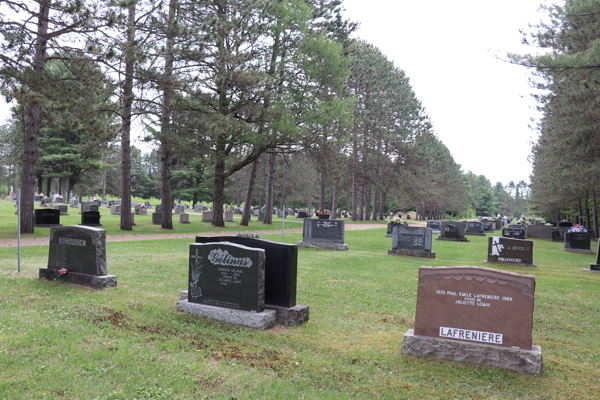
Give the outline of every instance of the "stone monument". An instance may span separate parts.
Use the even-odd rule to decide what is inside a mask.
[[[479,267],[419,267],[415,327],[404,334],[404,354],[409,355],[432,357],[446,360],[468,362],[480,365],[504,368],[520,372],[540,375],[543,370],[543,358],[540,346],[532,345],[533,312],[534,308],[535,276],[514,273]]]
[[[392,237],[392,249],[388,249],[388,254],[392,255],[431,258],[435,258],[435,252],[432,252],[432,229],[419,227],[398,226],[394,226]]]
[[[340,250],[345,251],[349,250],[348,245],[344,243],[344,220],[326,220],[305,218],[303,222],[304,223],[303,236],[303,241],[298,242],[298,247],[305,248],[317,248],[331,250]]]

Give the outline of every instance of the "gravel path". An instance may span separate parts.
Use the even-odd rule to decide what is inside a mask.
[[[143,240],[171,239],[194,238],[197,236],[227,236],[236,235],[238,231],[226,231],[228,232],[212,232],[181,234],[146,234],[110,235],[106,237],[106,242],[136,241]],[[20,246],[39,246],[48,245],[48,237],[21,237],[20,242]],[[384,224],[345,224],[345,230],[360,230],[378,228],[385,228]],[[0,248],[5,247],[16,247],[16,237],[9,239],[0,239]],[[272,230],[266,231],[251,231],[250,232],[260,234],[275,234],[280,233],[280,230]],[[284,233],[301,233],[303,228],[293,228],[291,229],[284,229]],[[250,231],[239,231],[240,232],[248,232]]]

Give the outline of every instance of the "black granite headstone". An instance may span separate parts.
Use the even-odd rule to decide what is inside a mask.
[[[81,216],[81,225],[94,226],[100,225],[100,212],[96,211],[84,211]]]
[[[442,221],[440,229],[440,237],[438,237],[438,240],[448,240],[465,241],[469,241],[465,237],[466,223],[461,221]]]
[[[309,218],[309,216],[307,212],[305,211],[298,211],[297,218]]]
[[[503,228],[502,231],[502,236],[506,238],[523,239],[525,239],[525,229],[519,228]]]
[[[107,274],[105,244],[105,231],[102,229],[84,226],[51,227],[48,263],[48,269],[58,270],[62,268],[66,268],[70,272],[101,276]]]
[[[473,221],[469,221],[468,223],[467,221],[467,232],[470,233],[483,233],[483,224],[480,222]]]
[[[275,242],[263,239],[232,236],[208,237],[204,237],[196,236],[196,243],[229,242],[234,243],[253,248],[259,248],[265,250],[265,304],[287,308],[296,306],[297,267],[298,246],[294,244],[288,244]]]
[[[60,224],[60,211],[55,209],[35,209],[34,212],[35,213],[34,217],[35,225],[41,226],[58,225]]]
[[[263,249],[252,248],[227,242],[220,243],[190,244],[189,254],[188,302],[242,310],[260,312],[264,311],[265,267],[265,253]]]
[[[458,229],[457,225],[450,224],[446,224],[444,228],[444,234],[443,236],[447,238],[454,239],[458,238]]]
[[[571,232],[567,232],[565,236],[565,249],[591,250],[590,243],[591,238],[589,233]]]
[[[441,226],[441,222],[436,220],[431,220],[427,222],[427,228],[431,228],[430,229],[439,231]]]
[[[263,210],[261,210],[259,211],[258,222],[264,222],[265,215],[265,211]]]
[[[324,220],[304,218],[303,241],[307,242],[330,243],[335,243],[344,244],[344,220]]]
[[[488,262],[499,263],[528,264],[533,264],[533,241],[502,237],[489,237],[488,242]]]

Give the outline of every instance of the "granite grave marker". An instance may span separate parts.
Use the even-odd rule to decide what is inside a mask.
[[[534,267],[536,266],[533,262],[533,241],[512,238],[500,237],[488,237],[488,252],[487,263],[514,264]]]
[[[298,247],[309,248],[318,248],[332,250],[348,250],[348,245],[344,243],[344,220],[325,220],[305,218],[303,222],[304,223],[303,236],[303,240],[298,243]]]
[[[435,258],[435,252],[431,252],[432,246],[432,229],[419,227],[398,226],[394,226],[392,237],[392,249],[388,249],[388,254],[393,255],[408,256],[430,258]]]

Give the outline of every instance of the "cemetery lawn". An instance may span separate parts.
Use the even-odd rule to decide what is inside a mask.
[[[180,290],[187,289],[189,239],[173,239],[106,243],[108,272],[117,275],[118,287],[101,291],[37,278],[38,268],[47,266],[48,246],[22,247],[21,274],[16,274],[15,248],[0,248],[0,399],[224,399],[524,399],[597,399],[600,392],[600,306],[598,301],[600,274],[583,272],[596,256],[563,252],[561,243],[534,239],[534,262],[538,267],[494,266],[490,267],[536,275],[533,343],[541,346],[544,357],[544,373],[540,378],[499,369],[402,355],[403,334],[414,325],[418,266],[486,265],[487,237],[470,237],[471,243],[433,241],[436,260],[390,256],[386,254],[391,245],[383,227],[346,233],[349,252],[298,249],[298,304],[310,305],[310,322],[300,326],[258,331],[194,317],[174,311]],[[286,243],[301,241],[301,234],[285,234]],[[279,234],[261,236],[278,242]]]

